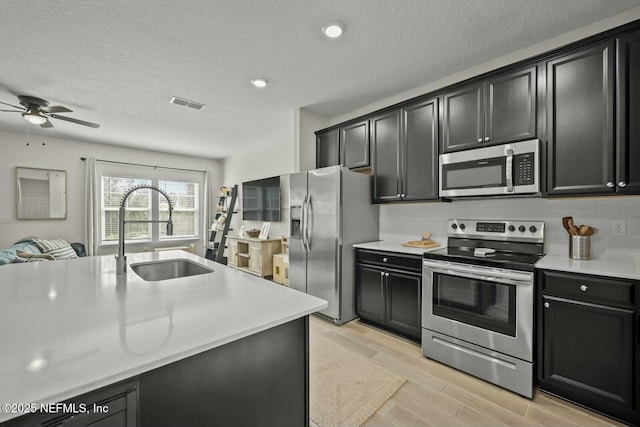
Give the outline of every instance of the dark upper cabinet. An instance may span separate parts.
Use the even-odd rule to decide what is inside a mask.
[[[438,98],[432,98],[405,106],[402,108],[374,116],[370,119],[372,155],[373,183],[373,202],[399,201],[436,200],[438,196]]]
[[[634,424],[640,421],[637,412],[638,406],[634,391],[638,385],[638,374],[635,370],[638,344],[635,339],[636,305],[636,282],[577,274],[542,270],[538,272],[538,374],[540,389],[547,391],[593,409]]]
[[[402,190],[401,194],[403,200],[438,200],[438,146],[439,142],[438,133],[438,98],[432,98],[411,105],[405,106],[402,110],[403,125],[402,176]]]
[[[367,119],[329,130],[316,132],[316,168],[336,165],[340,165],[350,168],[361,168],[368,167],[370,163],[369,144],[369,120]]]
[[[615,191],[614,144],[614,124],[613,119],[614,99],[615,41],[609,41],[581,50],[572,52],[550,60],[546,63],[547,83],[547,173],[546,194],[551,195],[607,194]]]
[[[372,162],[373,182],[373,202],[385,201],[401,200],[401,188],[402,184],[401,177],[401,152],[402,148],[401,137],[401,128],[402,114],[400,109],[396,110],[372,117],[370,121],[371,125]]]
[[[483,142],[483,123],[484,119],[483,100],[483,93],[484,83],[480,82],[460,88],[444,94],[443,99],[442,136],[443,152],[447,152],[482,146]]]
[[[316,135],[316,167],[319,168],[336,165],[340,164],[339,133],[337,129],[322,133]]]
[[[498,144],[520,140],[533,139],[537,136],[536,128],[537,106],[537,79],[536,66],[525,69],[502,74],[487,80],[485,84],[486,106],[484,140],[485,144]]]
[[[526,68],[499,74],[482,81],[467,85],[443,95],[442,133],[442,152],[448,152],[489,145],[536,138],[536,128],[537,106],[537,77],[536,66]]]
[[[369,121],[365,120],[360,122],[354,123],[339,129],[340,137],[340,142],[341,164],[348,168],[369,167]]]
[[[617,83],[617,111],[616,172],[615,187],[617,192],[623,194],[627,193],[640,194],[640,52],[640,31],[621,37],[617,41],[617,62],[618,66]]]

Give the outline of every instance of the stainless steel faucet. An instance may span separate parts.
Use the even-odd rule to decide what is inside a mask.
[[[126,266],[127,268],[125,252],[125,223],[167,223],[167,235],[173,235],[172,212],[174,208],[172,201],[167,193],[156,186],[143,184],[130,188],[123,196],[120,202],[119,213],[119,222],[118,237],[119,235],[118,253],[116,256],[116,274],[126,274]],[[125,221],[125,206],[127,198],[135,191],[141,189],[148,189],[157,191],[166,198],[169,205],[169,218],[167,221],[157,220],[139,220]]]

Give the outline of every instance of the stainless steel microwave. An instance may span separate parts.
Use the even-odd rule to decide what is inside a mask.
[[[537,139],[501,145],[490,146],[464,151],[443,154],[439,156],[439,173],[440,183],[439,196],[447,198],[471,196],[536,194],[540,192],[540,143]]]

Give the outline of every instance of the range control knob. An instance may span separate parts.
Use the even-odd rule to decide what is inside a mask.
[[[524,225],[520,225],[518,228],[518,229],[520,232],[524,232],[526,231],[526,227]]]
[[[461,223],[459,226],[459,227],[461,230],[465,230],[466,227],[465,224]]]
[[[455,230],[458,228],[457,224],[455,223],[454,222],[451,226],[452,229]]]
[[[532,225],[533,226],[530,226],[529,230],[531,233],[535,233],[537,230],[537,228],[536,227]]]
[[[508,229],[510,232],[514,232],[516,229],[514,225],[509,225]]]

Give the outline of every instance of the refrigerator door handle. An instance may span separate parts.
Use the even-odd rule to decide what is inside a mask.
[[[307,222],[306,215],[307,197],[306,194],[302,203],[301,214],[301,234],[300,232],[302,245],[305,252],[308,252],[306,240],[306,226],[307,228],[306,220]]]
[[[311,230],[313,229],[313,206],[310,194],[307,202],[307,212],[305,224],[306,232],[306,237],[307,247],[309,251],[311,250],[312,236]]]

